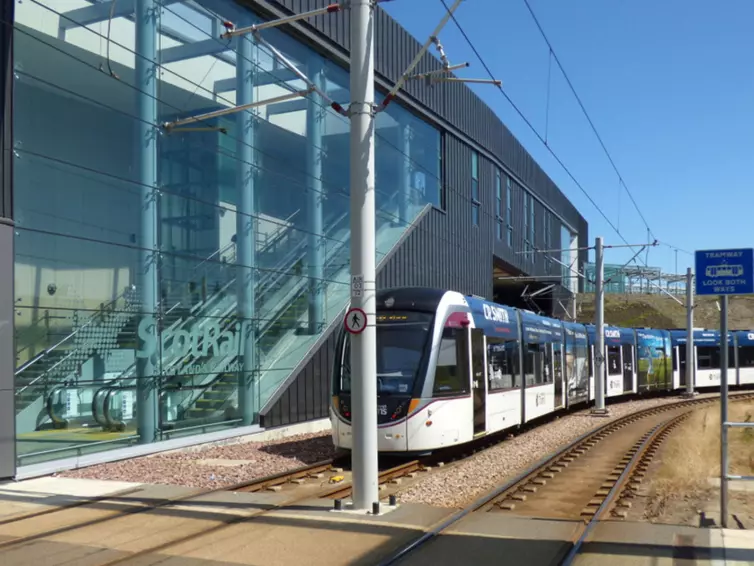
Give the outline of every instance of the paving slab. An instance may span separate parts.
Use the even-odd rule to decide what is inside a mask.
[[[138,515],[149,510],[153,507],[174,499],[189,496],[199,490],[177,486],[151,486],[145,485],[132,492],[112,495],[104,499],[77,498],[77,506],[65,505],[61,507],[49,506],[44,513],[34,512],[3,518],[0,522],[0,536],[9,537],[15,543],[32,537],[49,536],[89,526],[97,526],[129,514]],[[0,549],[8,546],[11,541],[0,542]]]
[[[0,522],[7,519],[33,513],[77,504],[90,499],[135,492],[139,490],[143,484],[136,483],[52,477],[44,477],[18,482],[0,482]]]
[[[609,521],[599,524],[587,539],[583,552],[574,563],[578,566],[595,566],[609,563],[630,566],[741,566],[754,564],[754,530],[709,529],[680,525],[671,525],[630,522],[615,522]]]
[[[0,516],[0,563],[4,566],[99,566],[116,561],[131,566],[228,566],[232,565],[263,566],[356,566],[377,564],[452,515],[457,510],[405,503],[396,507],[383,506],[383,513],[376,516],[366,512],[333,511],[333,500],[313,498],[299,502],[297,492],[226,492],[201,493],[199,489],[171,486],[128,484],[126,493],[117,491],[125,487],[118,482],[94,484],[52,482],[24,485],[0,492],[35,497],[75,497],[86,501],[87,493],[109,498],[18,520]],[[475,564],[481,566],[504,563],[549,566],[564,557],[583,525],[580,521],[538,519],[497,512],[473,513],[400,561],[402,566]],[[576,566],[618,565],[635,566],[754,566],[754,531],[707,529],[681,526],[611,521],[599,524],[589,535]]]
[[[578,521],[546,520],[515,516],[497,512],[477,512],[469,515],[418,550],[408,555],[398,563],[402,566],[419,566],[430,563],[436,566],[455,565],[467,563],[477,566],[508,564],[514,565],[541,566],[556,564],[567,552],[573,539],[582,523]]]
[[[131,566],[146,566],[158,563],[162,566],[213,564],[232,564],[280,566],[297,565],[326,566],[376,564],[454,511],[422,505],[402,505],[377,517],[366,513],[332,512],[332,500],[312,499],[299,504],[270,512],[207,534],[192,538],[166,548],[135,557],[125,563]]]

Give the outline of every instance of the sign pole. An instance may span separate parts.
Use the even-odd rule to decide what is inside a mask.
[[[690,397],[694,396],[695,384],[695,369],[696,365],[695,354],[693,329],[694,319],[694,301],[693,278],[693,273],[691,268],[687,268],[686,278],[687,328],[686,359],[685,378],[686,376],[686,396]]]
[[[720,325],[721,340],[720,345],[721,387],[721,471],[720,486],[721,490],[720,494],[721,498],[721,524],[722,528],[727,528],[728,519],[728,432],[726,424],[728,419],[728,322],[727,318],[728,308],[728,295],[720,296],[721,302]]]
[[[721,418],[720,429],[721,438],[720,445],[720,511],[722,528],[728,528],[728,425],[728,364],[728,346],[729,342],[728,329],[728,297],[732,295],[754,295],[754,248],[746,249],[710,250],[697,250],[695,254],[696,295],[719,295],[721,304],[720,313],[720,414]]]
[[[378,461],[376,335],[375,315],[376,307],[375,213],[374,82],[374,29],[372,0],[353,0],[351,4],[350,33],[350,89],[352,100],[350,107],[350,192],[351,264],[352,283],[351,307],[365,313],[365,327],[359,334],[351,335],[353,509],[358,510],[372,509],[372,504],[379,501],[378,480]],[[357,320],[351,320],[357,329]]]

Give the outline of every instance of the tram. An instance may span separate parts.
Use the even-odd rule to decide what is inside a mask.
[[[469,442],[476,438],[513,428],[553,413],[587,405],[595,399],[595,326],[557,320],[453,291],[428,288],[395,288],[378,291],[376,299],[378,415],[378,450],[383,453],[422,453]],[[604,379],[606,397],[613,398],[656,391],[685,390],[685,331],[605,326]],[[334,445],[347,450],[352,448],[351,410],[350,334],[342,327],[337,338],[332,374],[332,402],[330,413]],[[754,384],[754,332],[731,332],[731,384]],[[695,343],[696,387],[719,386],[719,366],[714,379],[719,332],[701,330]]]

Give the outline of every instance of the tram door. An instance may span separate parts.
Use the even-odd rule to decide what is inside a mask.
[[[554,405],[556,409],[564,406],[565,402],[563,393],[564,389],[564,376],[562,354],[562,343],[552,343],[553,353],[553,366],[554,388],[554,396],[555,394]]]
[[[633,345],[629,344],[623,344],[622,347],[623,373],[623,391],[628,392],[633,390],[634,361],[633,358]]]
[[[474,433],[475,435],[484,433],[486,430],[486,389],[487,381],[486,370],[485,341],[483,332],[479,329],[471,329],[471,380],[472,378]]]

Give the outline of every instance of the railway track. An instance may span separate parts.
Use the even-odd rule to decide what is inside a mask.
[[[571,541],[567,541],[560,554],[553,563],[563,566],[572,564],[589,534],[598,522],[606,520],[619,520],[624,517],[652,459],[666,437],[698,407],[717,401],[718,397],[691,399],[672,404],[646,409],[617,419],[579,437],[561,449],[540,461],[505,484],[486,494],[463,509],[442,521],[383,561],[380,566],[394,565],[473,513],[506,513],[522,517],[544,519],[577,520],[583,523]],[[731,397],[731,403],[754,399],[754,393],[748,392]]]
[[[506,484],[435,527],[383,564],[391,564],[436,536],[471,512],[487,511],[564,518],[579,518],[584,521],[583,536],[587,535],[591,524],[607,517],[620,518],[659,443],[694,407],[716,401],[717,397],[689,400],[644,410],[618,419],[584,435]],[[0,520],[0,551],[20,547],[39,540],[89,527],[126,528],[128,518],[138,514],[167,515],[195,506],[211,506],[211,496],[220,492],[271,492],[278,495],[274,503],[249,508],[249,512],[213,519],[213,525],[174,536],[101,564],[111,566],[172,548],[189,541],[314,498],[345,499],[351,494],[348,458],[338,457],[286,472],[220,488],[183,491],[174,497],[163,497],[158,500],[139,497],[138,488],[56,509],[41,511]],[[380,470],[381,499],[400,488],[400,478],[413,476],[449,461],[451,466],[465,457],[496,445],[500,439],[461,447],[436,455],[403,463]],[[568,485],[580,470],[586,479],[578,490],[568,489],[570,497],[556,502],[558,486]],[[731,396],[731,402],[754,398],[754,392]],[[65,511],[80,510],[79,515],[68,516]],[[580,541],[575,539],[569,549],[578,548]]]
[[[343,457],[331,459],[285,472],[215,489],[199,489],[181,493],[174,497],[166,497],[157,500],[139,496],[139,488],[125,490],[112,495],[79,502],[59,508],[29,513],[0,520],[0,552],[20,547],[44,539],[90,527],[113,529],[120,523],[140,514],[165,513],[199,503],[211,505],[209,497],[222,492],[253,493],[269,491],[284,497],[275,503],[265,505],[244,515],[230,515],[210,528],[174,538],[131,555],[100,564],[116,564],[168,548],[199,536],[208,535],[228,527],[313,498],[343,499],[351,495],[352,485],[347,476],[348,459]],[[424,466],[418,459],[380,470],[378,481],[382,485],[422,470]]]

